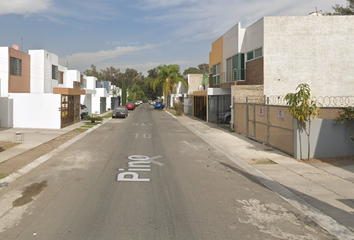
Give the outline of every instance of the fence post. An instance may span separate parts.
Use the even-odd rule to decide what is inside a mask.
[[[253,117],[254,131],[254,138],[257,139],[256,134],[256,103],[253,103]]]
[[[266,101],[267,109],[267,143],[269,146],[270,142],[270,127],[269,112],[269,97],[267,97],[267,103]]]
[[[248,139],[249,135],[249,115],[248,111],[249,113],[248,108],[248,97],[246,97],[246,136]]]

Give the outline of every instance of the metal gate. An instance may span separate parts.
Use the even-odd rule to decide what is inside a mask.
[[[100,100],[100,114],[104,113],[105,111],[106,113],[106,98],[105,97],[101,97]]]
[[[211,122],[218,124],[218,125],[224,127],[229,128],[231,127],[230,123],[231,119],[231,95],[216,95],[214,96],[209,96],[208,101],[208,121]]]
[[[273,105],[269,105],[269,98],[259,101],[261,99],[249,99],[247,96],[246,101],[246,135],[247,137],[264,143],[291,155],[295,154],[294,153],[294,135],[293,118],[287,109],[287,106]]]

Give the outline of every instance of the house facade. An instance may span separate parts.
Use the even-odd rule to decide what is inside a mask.
[[[308,83],[311,89],[311,95],[315,97],[338,96],[349,96],[353,94],[354,90],[353,78],[354,74],[354,42],[353,34],[354,18],[350,16],[279,16],[275,17],[263,17],[246,28],[242,28],[239,22],[222,36],[212,43],[212,50],[209,55],[209,60],[211,87],[223,89],[225,96],[230,96],[230,103],[234,98],[239,99],[242,93],[245,84],[247,91],[254,89],[253,95],[265,96],[285,96],[288,92],[293,92],[300,83]],[[226,111],[228,103],[221,109]],[[221,115],[222,111],[215,114]],[[211,110],[209,105],[207,110]],[[209,99],[211,95],[207,94]]]

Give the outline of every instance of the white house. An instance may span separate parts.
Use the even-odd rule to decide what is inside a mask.
[[[0,47],[0,57],[9,60],[0,62],[1,76],[1,97],[5,97],[0,100],[1,108],[0,118],[4,118],[2,127],[31,128],[36,128],[59,129],[74,123],[80,121],[80,95],[85,94],[85,90],[80,90],[80,78],[75,77],[77,71],[73,70],[73,74],[64,67],[58,65],[58,56],[45,50],[30,50],[28,54],[6,47]]]

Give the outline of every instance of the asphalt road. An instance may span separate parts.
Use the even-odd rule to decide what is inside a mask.
[[[179,239],[183,240],[220,239],[334,239],[329,234],[251,176],[227,159],[222,153],[202,140],[165,112],[161,110],[156,110],[148,104],[144,104],[128,114],[128,119],[113,119],[70,146],[60,153],[0,191],[0,239],[22,239],[53,240],[57,239],[94,240],[102,239],[133,240],[156,240]]]

